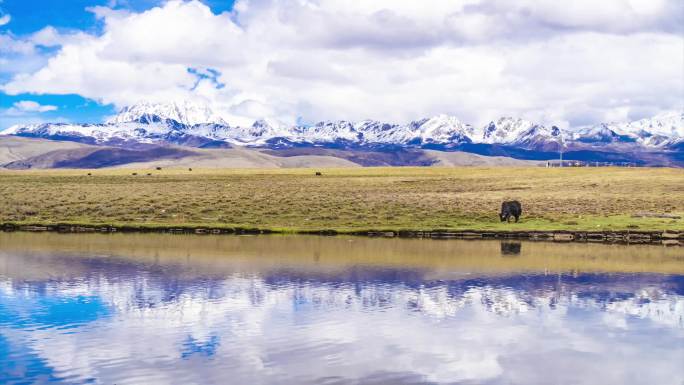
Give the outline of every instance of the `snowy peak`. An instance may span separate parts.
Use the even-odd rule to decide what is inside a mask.
[[[522,131],[510,145],[527,149],[542,151],[557,151],[560,146],[567,144],[563,133],[560,128],[554,126],[548,127],[541,125],[532,125],[532,126]]]
[[[416,143],[419,141],[424,144],[436,144],[451,145],[471,142],[469,134],[472,129],[470,125],[463,123],[455,117],[441,114],[428,119],[424,119],[420,121],[413,122],[409,125],[417,132],[414,140]]]
[[[97,144],[142,143],[179,144],[213,142],[223,142],[240,146],[271,147],[277,142],[287,146],[324,146],[336,148],[425,148],[446,150],[467,148],[483,151],[492,146],[496,147],[495,152],[515,150],[550,152],[556,152],[562,147],[570,151],[589,150],[602,151],[607,150],[620,153],[639,151],[680,151],[684,145],[684,112],[662,114],[646,119],[622,123],[606,123],[563,131],[555,126],[547,126],[519,118],[502,117],[481,126],[471,126],[450,115],[438,115],[402,124],[374,120],[354,121],[323,121],[310,126],[292,126],[270,119],[259,119],[251,125],[231,126],[218,114],[206,105],[192,102],[154,103],[142,102],[125,108],[106,124],[56,124],[22,125],[11,127],[0,134],[27,136],[61,140],[74,140]]]
[[[293,128],[292,133],[294,137],[307,138],[302,141],[311,142],[330,143],[341,140],[344,141],[351,141],[358,140],[364,136],[358,133],[352,122],[344,121],[323,121],[309,127],[297,127]]]
[[[608,124],[599,124],[601,125],[581,129],[574,133],[573,134],[573,139],[585,143],[612,143],[620,141],[627,142],[635,142],[634,138],[627,135],[621,135],[613,129]]]
[[[499,143],[508,144],[520,141],[522,135],[530,136],[534,134],[537,127],[541,127],[529,121],[520,118],[502,117],[497,120],[491,122],[482,129],[481,137],[474,139],[477,141],[484,143]]]
[[[684,112],[668,112],[652,117],[626,123],[612,123],[608,125],[622,134],[630,134],[642,137],[644,132],[652,135],[668,137],[684,138]]]
[[[469,130],[470,132],[470,125],[462,123],[460,120],[455,117],[442,114],[431,118],[418,121],[411,123],[411,126],[417,130],[419,135],[424,141],[428,140],[436,142],[447,142],[456,140],[463,141],[467,136]]]
[[[189,126],[210,123],[224,125],[228,125],[226,121],[217,113],[208,106],[201,103],[187,101],[162,103],[152,103],[143,101],[131,106],[125,107],[114,117],[108,120],[107,123],[113,124],[133,122],[138,122],[143,123],[147,121],[162,120],[169,119]]]
[[[621,122],[603,123],[593,126],[579,128],[574,131],[572,135],[574,140],[585,143],[607,144],[612,143],[638,143],[645,146],[652,147],[660,147],[670,145],[684,140],[684,112],[668,112],[652,117],[629,122]]]

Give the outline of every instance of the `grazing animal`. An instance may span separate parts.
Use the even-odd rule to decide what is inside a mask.
[[[515,222],[518,222],[519,218],[522,213],[522,208],[520,202],[516,201],[505,201],[502,203],[500,215],[499,213],[501,222],[505,221],[508,222],[511,217],[515,217]]]
[[[322,173],[320,172],[316,172],[315,175],[318,176],[322,176]]]
[[[163,169],[160,167],[156,167],[156,171],[157,170],[159,171]]]
[[[190,168],[187,170],[191,172],[192,170],[192,168]]]

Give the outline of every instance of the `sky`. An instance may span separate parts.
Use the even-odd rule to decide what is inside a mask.
[[[483,124],[503,116],[521,117],[539,123],[575,127],[613,121],[629,121],[684,109],[684,3],[680,0],[576,0],[568,3],[555,0],[242,0],[232,1],[210,0],[0,0],[0,129],[16,124],[46,122],[102,122],[122,107],[141,101],[161,102],[191,100],[206,103],[223,115],[230,124],[249,124],[259,118],[275,119],[284,123],[373,119],[400,123],[440,114],[450,114],[470,124]]]

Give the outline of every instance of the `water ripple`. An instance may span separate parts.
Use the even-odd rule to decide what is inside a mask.
[[[22,273],[41,271],[46,258],[77,273],[40,279],[5,272],[0,275],[0,383],[129,384],[295,383],[299,384],[418,383],[547,383],[551,380],[539,368],[545,366],[552,369],[554,383],[680,384],[684,374],[684,276],[647,273],[599,273],[550,274],[531,272],[486,275],[460,272],[436,280],[434,271],[403,266],[354,265],[350,267],[284,267],[275,262],[257,270],[240,265],[230,270],[198,273],[190,258],[181,264],[155,265],[123,257],[94,258],[57,254],[32,259],[24,255],[0,254],[6,264],[22,264]]]

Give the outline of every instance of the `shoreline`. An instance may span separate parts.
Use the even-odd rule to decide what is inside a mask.
[[[32,223],[28,224],[4,223],[0,225],[0,231],[9,232],[19,231],[24,232],[90,233],[158,233],[208,235],[241,235],[286,234],[316,235],[327,236],[348,235],[368,237],[399,238],[416,238],[440,240],[454,239],[481,240],[493,239],[562,242],[583,242],[617,244],[647,244],[671,246],[684,246],[684,231],[670,230],[606,230],[602,231],[568,230],[525,230],[509,231],[499,230],[443,229],[421,230],[373,229],[363,230],[305,229],[279,229],[239,227],[218,227],[194,225],[173,226],[159,225],[113,225],[103,224],[95,225],[60,223],[52,224]]]

